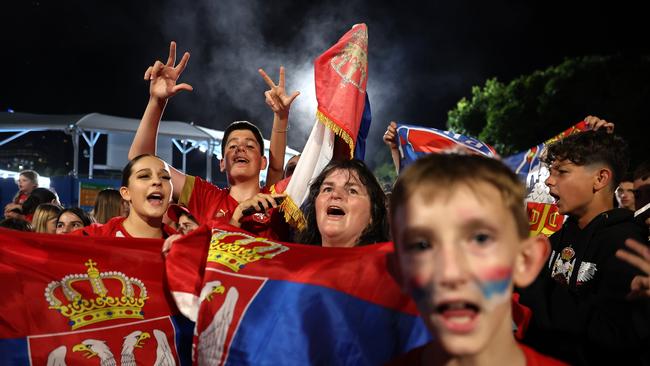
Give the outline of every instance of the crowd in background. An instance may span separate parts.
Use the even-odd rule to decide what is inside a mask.
[[[311,183],[303,209],[305,224],[298,230],[289,226],[279,208],[287,196],[274,185],[291,178],[295,162],[283,162],[290,106],[299,93],[286,94],[283,67],[277,84],[260,70],[269,88],[264,99],[274,115],[269,158],[265,157],[262,132],[251,122],[237,121],[224,130],[220,166],[228,178],[228,187],[216,187],[205,180],[182,173],[154,154],[159,123],[168,100],[180,91],[192,91],[190,84],[176,84],[190,57],[187,52],[176,65],[176,45],[172,42],[167,63],[156,61],[144,74],[150,82],[150,99],[130,150],[119,190],[109,189],[100,192],[90,214],[77,207],[62,208],[55,193],[38,186],[38,174],[32,170],[19,173],[17,194],[7,206],[0,226],[39,233],[164,239],[163,254],[168,253],[174,241],[202,225],[224,224],[262,238],[329,247],[350,247],[393,241],[398,255],[399,279],[414,299],[427,326],[439,338],[403,359],[401,364],[428,364],[485,357],[511,364],[537,360],[543,364],[559,364],[536,351],[576,365],[619,360],[627,365],[649,362],[650,339],[650,250],[647,245],[650,222],[650,161],[629,170],[626,142],[612,133],[613,125],[591,116],[591,129],[551,144],[543,160],[551,173],[545,182],[561,214],[569,217],[563,227],[548,239],[544,236],[530,237],[524,206],[524,187],[513,172],[496,159],[468,155],[462,151],[451,154],[431,154],[401,172],[393,192],[384,192],[373,173],[362,160],[334,158]],[[384,137],[397,166],[395,126],[392,122]],[[260,172],[268,168],[266,186],[260,187]],[[525,322],[512,316],[517,308],[527,315]],[[468,341],[463,334],[475,334]],[[532,347],[518,346],[518,340]]]

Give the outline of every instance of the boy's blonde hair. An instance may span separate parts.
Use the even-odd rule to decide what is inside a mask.
[[[529,237],[529,225],[524,204],[525,189],[514,172],[498,160],[476,155],[442,154],[431,154],[419,159],[407,168],[399,177],[393,189],[390,200],[390,212],[391,222],[394,222],[396,212],[400,205],[405,204],[415,191],[421,192],[426,200],[430,200],[438,195],[450,193],[459,186],[464,185],[474,189],[479,183],[486,183],[494,187],[500,192],[505,207],[511,212],[516,224],[519,237],[523,239]]]

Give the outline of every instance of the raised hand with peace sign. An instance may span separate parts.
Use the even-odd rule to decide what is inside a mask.
[[[165,100],[175,95],[181,91],[192,91],[193,87],[186,83],[177,84],[178,79],[184,70],[190,57],[189,52],[185,52],[180,62],[176,66],[176,44],[173,40],[170,44],[169,55],[166,65],[158,60],[152,66],[148,67],[144,75],[144,80],[150,80],[150,97],[161,100]]]
[[[285,87],[285,69],[281,65],[280,70],[279,81],[277,86],[273,81],[261,67],[258,71],[266,83],[271,89],[265,92],[266,103],[279,118],[284,119],[288,119],[289,110],[292,103],[301,92],[295,91],[290,95],[287,95]]]
[[[260,68],[258,71],[270,89],[264,93],[266,103],[274,113],[274,118],[270,142],[269,165],[266,182],[267,188],[281,179],[284,173],[284,159],[287,143],[288,119],[289,111],[292,103],[300,93],[296,90],[290,95],[287,94],[285,83],[285,69],[281,65],[278,84],[276,85],[272,79],[268,76],[264,70]]]

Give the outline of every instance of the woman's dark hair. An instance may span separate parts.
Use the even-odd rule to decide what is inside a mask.
[[[59,214],[57,218],[57,224],[60,219],[60,218],[64,213],[69,212],[75,214],[82,222],[84,226],[88,226],[93,223],[93,222],[89,215],[82,209],[78,207],[69,207],[71,208],[66,208],[62,210]]]
[[[0,221],[0,226],[8,229],[28,232],[32,232],[32,225],[27,221],[22,219],[16,218],[6,218]]]
[[[23,202],[22,207],[22,212],[26,215],[33,214],[38,206],[42,203],[50,203],[58,197],[52,192],[48,189],[44,188],[35,188],[27,199]]]
[[[319,230],[317,226],[315,204],[316,199],[320,191],[321,186],[328,175],[335,171],[340,170],[352,172],[356,172],[360,182],[365,186],[369,197],[371,208],[371,222],[364,230],[359,239],[357,245],[365,245],[375,243],[388,241],[389,237],[385,195],[381,187],[376,178],[364,162],[356,159],[350,160],[332,160],[314,180],[310,185],[309,194],[302,208],[306,221],[306,228],[297,234],[297,242],[307,244],[322,244],[322,239]]]
[[[122,171],[122,177],[121,186],[126,187],[128,186],[128,182],[130,177],[132,174],[132,168],[135,163],[139,160],[143,158],[148,156],[155,157],[159,159],[161,159],[157,156],[152,154],[142,154],[135,157],[128,162],[125,166]]]

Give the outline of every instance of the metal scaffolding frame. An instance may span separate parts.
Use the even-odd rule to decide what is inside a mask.
[[[70,175],[78,178],[79,168],[80,136],[85,141],[89,148],[89,163],[88,178],[92,179],[94,174],[94,148],[101,135],[119,132],[135,133],[140,120],[119,117],[95,113],[83,115],[45,115],[21,113],[0,112],[0,132],[15,132],[15,134],[0,141],[0,147],[30,132],[50,130],[60,130],[71,136],[73,145],[73,167]],[[211,182],[213,155],[220,156],[219,148],[223,137],[223,131],[215,130],[185,122],[175,121],[160,121],[159,136],[170,137],[174,146],[182,153],[182,171],[186,173],[187,154],[196,149],[206,153],[206,180]],[[300,153],[287,147],[285,161],[291,156]],[[268,151],[270,142],[266,139],[264,149]]]

